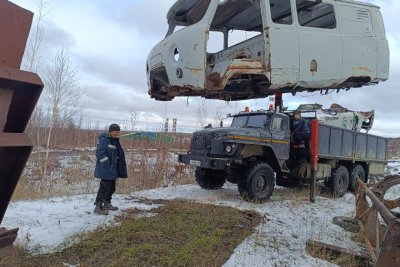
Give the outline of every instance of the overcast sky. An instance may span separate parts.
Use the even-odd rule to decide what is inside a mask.
[[[181,97],[169,102],[159,102],[149,98],[146,79],[145,64],[150,49],[165,36],[167,29],[166,13],[176,0],[115,0],[111,1],[101,0],[86,1],[78,0],[48,0],[46,10],[44,39],[42,45],[42,58],[52,55],[61,42],[66,42],[70,48],[74,65],[78,73],[80,84],[85,94],[81,106],[87,120],[90,120],[92,125],[106,125],[113,122],[122,123],[129,120],[129,114],[134,111],[138,114],[136,130],[161,130],[163,118],[178,118],[178,131],[190,131],[196,128],[196,111],[201,98],[189,98]],[[284,105],[294,110],[299,104],[312,103],[321,103],[326,109],[334,102],[352,110],[363,111],[375,110],[376,114],[372,133],[389,137],[400,137],[400,15],[400,0],[369,0],[368,1],[381,7],[391,54],[390,80],[378,85],[352,89],[346,92],[333,93],[321,96],[317,93],[304,93],[295,95],[284,95]],[[253,109],[268,107],[268,98],[249,101],[229,102],[207,100],[208,122],[213,123],[218,108],[223,114],[238,112],[248,105]],[[31,0],[10,0],[15,3],[34,12],[38,9],[38,2]]]

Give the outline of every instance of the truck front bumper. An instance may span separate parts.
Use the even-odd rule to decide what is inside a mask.
[[[178,161],[182,163],[199,167],[206,168],[210,169],[223,170],[230,166],[232,159],[222,158],[206,157],[202,156],[198,156],[187,154],[180,154],[178,158]]]

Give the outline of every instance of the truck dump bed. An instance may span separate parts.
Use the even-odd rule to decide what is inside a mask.
[[[335,159],[372,162],[381,163],[386,163],[387,157],[387,148],[388,142],[387,138],[367,134],[327,125],[319,125],[319,158]]]

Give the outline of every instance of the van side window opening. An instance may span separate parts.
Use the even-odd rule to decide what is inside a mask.
[[[329,29],[336,29],[336,20],[335,15],[334,8],[332,4],[313,1],[307,0],[296,0],[296,5],[299,25],[306,27],[320,28]]]
[[[273,22],[277,24],[286,24],[288,25],[292,24],[292,14],[290,0],[270,0],[271,17]]]
[[[219,31],[227,35],[225,40],[224,49],[230,47],[254,37],[260,35],[263,29],[260,2],[259,0],[243,0],[239,1],[235,0],[220,1],[220,2],[210,27],[211,32]],[[207,52],[213,52],[217,50],[211,47],[207,48]],[[207,46],[213,46],[214,41],[209,41]],[[220,36],[214,34],[214,39],[216,35],[220,40]]]

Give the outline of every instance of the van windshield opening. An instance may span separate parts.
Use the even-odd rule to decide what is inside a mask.
[[[175,31],[180,29],[194,24],[200,21],[204,16],[210,4],[211,0],[178,0],[170,9],[167,14],[167,19],[169,26],[168,33],[167,31],[167,36],[171,35]]]

